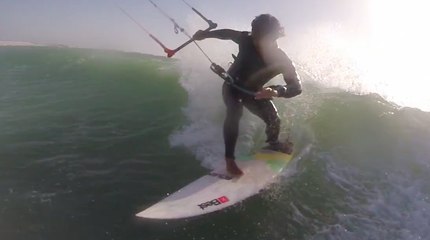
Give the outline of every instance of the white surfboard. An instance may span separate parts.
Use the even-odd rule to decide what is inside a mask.
[[[235,204],[257,193],[271,183],[273,183],[276,178],[290,161],[293,156],[282,153],[271,151],[263,151],[263,150],[252,156],[238,158],[236,162],[245,174],[237,178],[231,178],[226,174],[224,169],[212,172],[200,178],[143,211],[136,214],[138,217],[154,219],[173,219],[190,217],[205,214],[219,210]]]

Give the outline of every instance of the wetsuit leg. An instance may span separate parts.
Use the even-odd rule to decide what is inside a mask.
[[[256,115],[263,120],[266,124],[266,132],[267,138],[266,142],[273,143],[278,142],[278,139],[280,131],[280,124],[281,122],[276,108],[271,100],[267,99],[263,99],[255,100],[257,99],[247,97],[243,99],[243,103],[246,108],[251,112]]]
[[[239,122],[243,112],[243,106],[241,100],[237,91],[233,88],[226,84],[223,84],[223,99],[225,104],[227,108],[227,112],[224,124],[223,130],[225,147],[225,157],[233,159],[235,158],[234,153],[239,131]]]

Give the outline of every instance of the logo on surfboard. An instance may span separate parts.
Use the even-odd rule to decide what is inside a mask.
[[[222,204],[227,202],[230,200],[225,196],[223,196],[218,198],[199,204],[197,205],[203,210],[208,207],[210,206],[214,206]]]

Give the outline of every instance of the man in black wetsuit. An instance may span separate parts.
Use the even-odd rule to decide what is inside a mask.
[[[234,153],[236,142],[238,137],[239,123],[243,110],[243,105],[251,112],[260,118],[266,123],[267,149],[288,153],[292,152],[291,144],[278,141],[280,129],[280,119],[276,109],[272,101],[272,97],[278,97],[291,98],[301,93],[301,84],[292,62],[284,52],[278,48],[276,40],[284,35],[283,29],[276,18],[268,14],[263,14],[256,17],[252,22],[252,32],[242,32],[229,29],[225,29],[209,31],[198,31],[193,38],[195,40],[202,40],[206,38],[216,38],[226,40],[231,40],[239,45],[239,52],[237,57],[229,69],[228,72],[234,80],[234,84],[244,89],[257,93],[254,97],[231,86],[230,84],[224,83],[222,91],[223,95],[223,99],[227,108],[227,113],[224,125],[224,134],[226,167],[228,172],[233,175],[241,175],[244,173],[236,166]],[[264,87],[265,84],[278,74],[282,74],[287,85],[280,85]]]

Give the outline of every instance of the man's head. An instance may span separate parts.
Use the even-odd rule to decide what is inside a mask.
[[[269,14],[262,14],[258,16],[252,21],[251,27],[252,25],[252,36],[259,40],[267,39],[268,40],[272,40],[274,41],[279,38],[283,36],[284,36],[284,30],[277,18]]]

